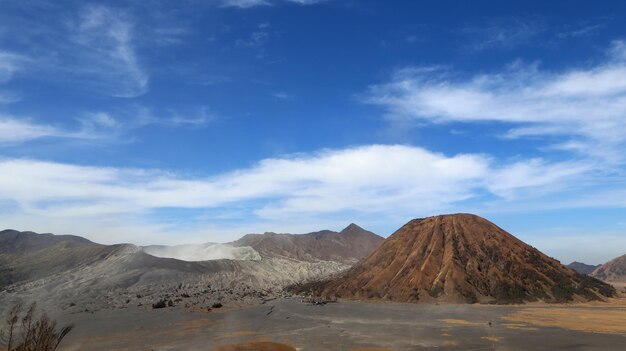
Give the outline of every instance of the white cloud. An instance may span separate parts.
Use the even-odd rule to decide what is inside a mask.
[[[15,73],[21,69],[23,64],[29,61],[27,58],[21,55],[4,51],[0,51],[0,84],[8,81],[12,78]]]
[[[371,86],[365,100],[369,103],[383,106],[392,118],[427,121],[434,123],[457,122],[471,123],[483,121],[509,123],[510,129],[505,137],[516,138],[531,136],[565,136],[571,140],[563,144],[552,146],[572,150],[572,146],[583,145],[588,152],[601,154],[605,159],[614,161],[623,159],[622,148],[626,139],[626,64],[623,41],[617,41],[612,44],[611,55],[604,63],[589,67],[573,69],[563,72],[540,71],[536,66],[525,66],[517,63],[500,72],[469,77],[460,77],[445,69],[439,68],[412,68],[398,71],[391,82],[380,85]]]
[[[222,2],[222,6],[227,7],[249,8],[259,6],[268,6],[272,4],[268,1],[262,0],[223,0]]]
[[[299,4],[302,5],[310,5],[319,3],[324,2],[329,0],[286,0],[286,1]]]
[[[243,39],[238,39],[235,43],[237,47],[253,49],[257,52],[257,58],[265,58],[267,54],[265,47],[271,38],[271,34],[269,30],[269,23],[262,23],[258,25],[256,30],[251,33],[249,38]]]
[[[0,116],[0,143],[8,143],[21,142],[46,137],[51,137],[66,136],[65,132],[56,128],[51,126],[38,124],[28,120],[20,120],[13,118]]]
[[[78,64],[73,69],[84,78],[82,82],[104,93],[119,97],[133,97],[144,94],[148,90],[149,77],[141,65],[137,57],[133,34],[133,24],[125,13],[100,5],[91,5],[85,7],[79,16],[78,21],[72,24],[73,40],[78,46],[73,48],[75,52],[69,53],[77,56]]]
[[[102,140],[111,137],[111,130],[118,127],[118,122],[108,115],[103,113],[98,113],[94,114],[88,114],[86,117],[79,119],[80,124],[79,128],[71,129],[38,122],[28,118],[11,116],[0,115],[0,144],[15,144],[22,143],[44,138],[60,138],[82,140]]]
[[[564,187],[571,186],[570,184],[580,180],[584,174],[588,174],[594,171],[593,164],[577,162],[563,162],[552,164],[540,159],[532,159],[513,163],[504,168],[495,171],[487,185],[489,191],[503,198],[516,198],[522,196],[531,187],[535,197],[539,191],[554,192]]]
[[[470,47],[475,50],[480,50],[497,47],[504,48],[510,48],[527,43],[536,36],[545,30],[544,26],[541,21],[535,18],[502,18],[493,20],[486,25],[478,27],[465,27],[463,31],[471,36]]]
[[[151,125],[173,128],[199,128],[204,127],[215,121],[217,117],[211,113],[206,105],[184,111],[170,109],[157,116],[151,110],[144,107],[136,107],[125,110],[122,115],[118,116],[102,111],[88,112],[75,119],[76,123],[72,126],[53,125],[36,121],[30,118],[0,114],[0,144],[18,144],[44,138],[61,138],[87,141],[110,142],[119,141],[121,136],[128,142],[128,135],[134,130]]]
[[[276,98],[276,99],[285,100],[289,100],[293,99],[293,95],[290,94],[286,92],[279,91],[279,92],[272,93],[272,96]]]
[[[225,7],[250,8],[260,6],[271,6],[272,2],[265,0],[222,0],[222,6]],[[282,0],[286,2],[295,3],[301,5],[311,5],[323,2],[329,0]]]
[[[1,91],[0,89],[0,104],[7,104],[16,102],[21,100],[21,97],[17,94],[13,92],[9,91]]]
[[[128,240],[133,240],[130,229],[144,224],[148,227],[159,227],[158,220],[142,218],[155,210],[179,209],[218,210],[223,213],[214,217],[208,215],[202,223],[208,224],[233,211],[235,217],[245,218],[242,225],[253,223],[272,223],[276,226],[304,229],[293,225],[295,219],[317,226],[337,222],[337,216],[343,216],[342,222],[364,217],[373,223],[378,218],[409,218],[453,208],[455,204],[485,193],[512,197],[516,191],[546,187],[563,182],[563,178],[573,176],[572,172],[563,172],[564,166],[547,164],[539,160],[532,160],[528,166],[520,162],[510,165],[495,165],[492,159],[482,155],[463,155],[447,156],[416,147],[396,145],[372,145],[338,150],[326,150],[315,153],[263,160],[251,167],[209,177],[188,177],[160,170],[92,167],[24,159],[7,159],[0,161],[0,200],[14,205],[10,215],[0,215],[5,226],[22,223],[24,217],[43,227],[47,222],[61,229],[64,218],[68,226],[63,232],[68,232],[80,225],[85,228],[96,219],[114,221],[119,228],[129,228]],[[108,227],[94,226],[91,234],[105,236]],[[518,182],[521,176],[525,182]]]

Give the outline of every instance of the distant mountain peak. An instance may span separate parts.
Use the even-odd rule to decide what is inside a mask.
[[[353,223],[339,233],[329,230],[325,230],[304,234],[249,234],[231,243],[236,246],[247,246],[251,247],[265,257],[277,257],[294,259],[313,262],[322,261],[334,261],[348,263],[353,263],[368,255],[383,241],[382,237],[363,229]]]
[[[566,266],[572,269],[573,269],[579,273],[588,275],[592,273],[596,268],[600,267],[600,265],[589,265],[581,262],[575,261],[571,263]]]
[[[358,225],[354,223],[351,223],[345,228],[340,232],[352,231],[357,230],[361,231],[365,231],[365,229],[364,229]]]
[[[609,282],[626,282],[626,255],[623,255],[612,260],[596,268],[590,275],[598,279]]]

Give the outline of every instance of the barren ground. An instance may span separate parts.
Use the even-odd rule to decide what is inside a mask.
[[[207,312],[189,311],[181,307],[167,308],[154,310],[136,306],[120,310],[103,310],[92,313],[58,314],[54,316],[61,322],[75,323],[76,327],[64,342],[63,350],[245,350],[493,350],[621,350],[626,341],[626,299],[615,299],[610,303],[559,305],[490,306],[482,305],[423,305],[388,303],[342,302],[318,306],[302,303],[297,299],[282,299],[248,307],[227,306]]]

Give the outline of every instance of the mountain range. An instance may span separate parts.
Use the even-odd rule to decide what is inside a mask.
[[[384,239],[355,225],[351,225],[340,232],[324,231],[306,234],[250,234],[234,243],[139,247],[131,244],[101,245],[80,237],[5,230],[0,233],[0,298],[24,298],[56,304],[78,305],[85,309],[120,308],[129,303],[144,304],[156,299],[186,296],[190,305],[202,303],[206,300],[243,301],[278,295],[286,285],[329,277],[344,271],[379,245]]]
[[[300,292],[307,291],[319,296],[355,299],[381,299],[406,302],[519,303],[531,301],[559,302],[603,299],[614,294],[615,289],[595,278],[610,281],[624,281],[624,256],[599,267],[589,276],[578,273],[521,241],[485,219],[471,214],[454,214],[412,220],[386,239],[353,224],[338,232],[326,230],[304,234],[248,234],[233,242],[221,244],[213,243],[169,246],[153,245],[140,247],[131,244],[101,245],[78,236],[43,234],[5,230],[0,232],[0,297],[3,301],[27,299],[62,305],[66,308],[93,310],[105,308],[123,308],[130,303],[141,305],[160,299],[172,299],[188,306],[204,305],[209,301],[225,301],[252,302],[284,295],[287,285]]]

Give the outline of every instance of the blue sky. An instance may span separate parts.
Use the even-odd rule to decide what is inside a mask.
[[[338,230],[353,221],[386,237],[411,218],[455,212],[480,214],[559,260],[601,263],[626,252],[626,6],[617,1],[598,4],[580,1],[441,1],[428,3],[415,1],[267,0],[100,2],[72,1],[0,1],[0,218],[4,228],[78,234],[100,242],[167,243],[229,241],[249,232],[308,232],[327,228]]]

